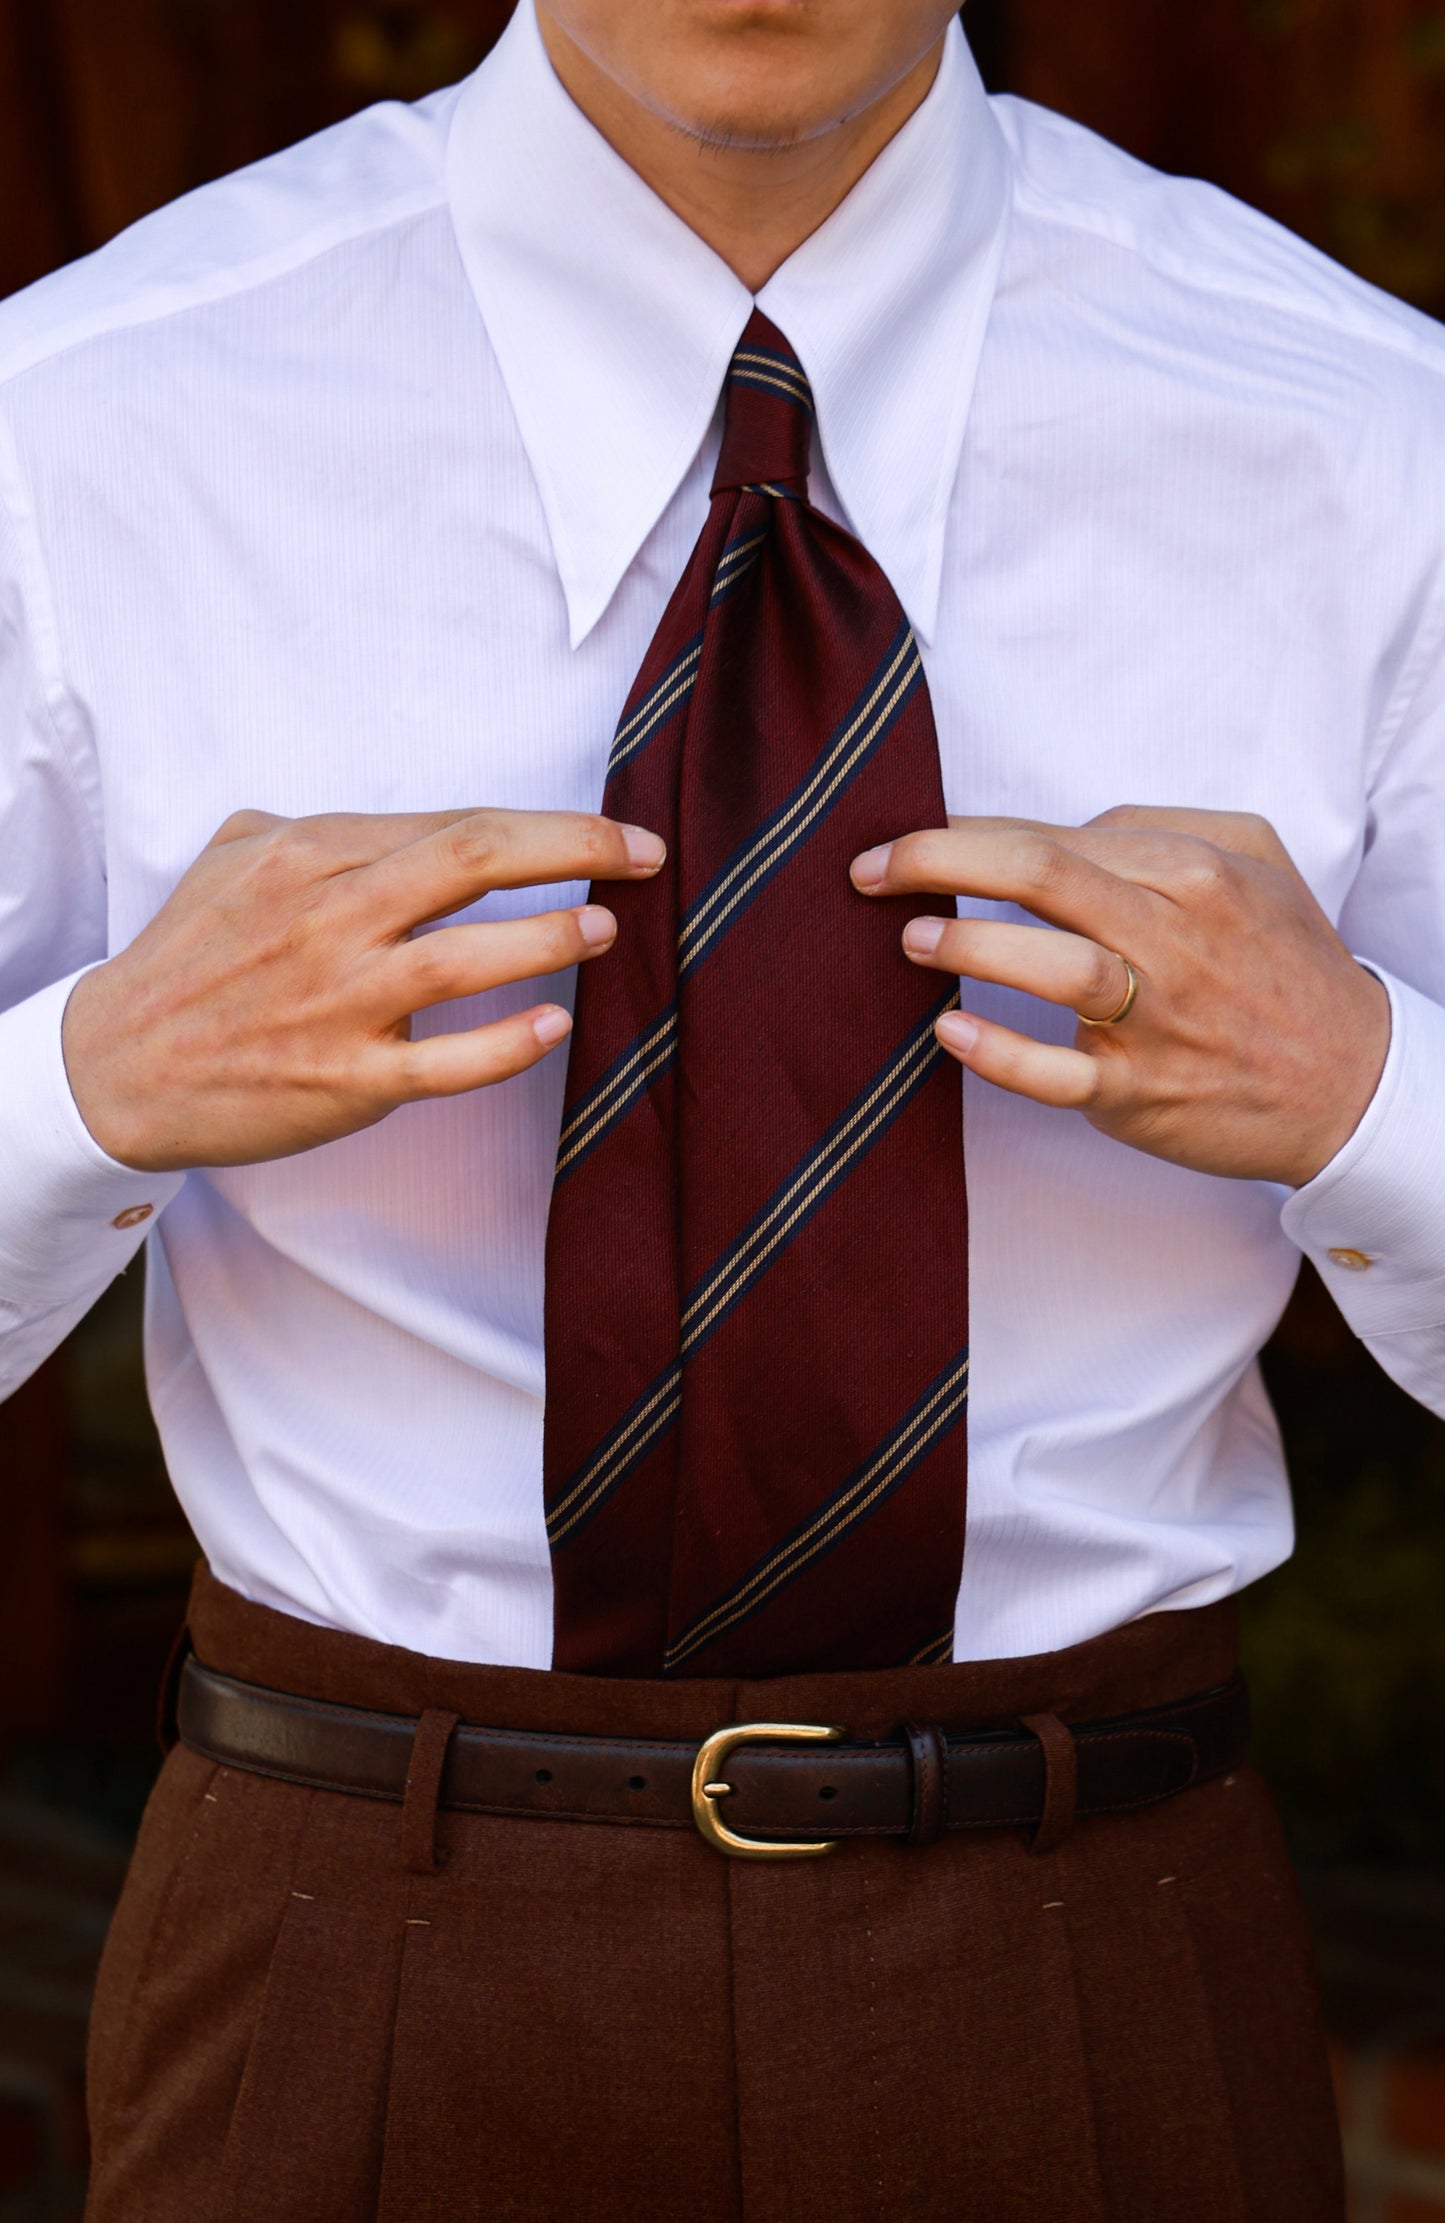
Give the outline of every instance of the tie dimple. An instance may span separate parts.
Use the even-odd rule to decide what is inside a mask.
[[[806,495],[814,408],[808,379],[787,341],[760,311],[754,311],[731,361],[726,385],[724,437],[712,494],[740,488],[802,497]]]

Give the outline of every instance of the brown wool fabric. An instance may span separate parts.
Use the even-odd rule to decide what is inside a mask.
[[[732,2223],[1342,2223],[1341,2169],[1308,1937],[1269,1799],[1248,1768],[1138,1814],[1080,1822],[1043,1854],[1025,1830],[950,1835],[928,1846],[860,1840],[815,1863],[727,1862],[689,1831],[440,1813],[435,1873],[407,1861],[401,1808],[228,1771],[180,1748],[165,1763],[107,1949],[93,2017],[90,2092],[95,2160],[88,2223]],[[835,1720],[864,1738],[919,1721],[959,1731],[1052,1714],[1079,1721],[1164,1703],[1223,1681],[1235,1663],[1231,1608],[1158,1616],[1054,1656],[977,1665],[796,1677],[770,1683],[618,1681],[429,1660],[251,1606],[201,1572],[192,1598],[191,1635],[201,1660],[226,1673],[333,1702],[524,1728],[695,1738],[732,1719]]]

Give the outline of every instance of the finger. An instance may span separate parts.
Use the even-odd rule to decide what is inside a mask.
[[[474,995],[508,982],[555,973],[605,951],[616,940],[616,918],[603,907],[590,905],[521,919],[439,929],[400,945],[385,969],[389,1015],[409,1013],[458,998]]]
[[[1099,813],[1079,828],[1043,822],[1004,818],[951,816],[948,823],[952,830],[971,826],[994,830],[1030,828],[1082,846],[1087,854],[1107,854],[1104,850],[1096,851],[1089,837],[1095,834],[1178,834],[1194,840],[1206,840],[1233,853],[1272,860],[1289,855],[1274,825],[1259,813],[1227,812],[1187,807],[1123,804]]]
[[[646,879],[655,875],[665,858],[665,846],[657,835],[591,813],[483,811],[468,814],[356,873],[353,891],[379,921],[406,928],[452,913],[492,890],[600,879]]]
[[[905,951],[915,963],[1020,990],[1092,1018],[1106,1017],[1119,1009],[1130,988],[1129,972],[1122,957],[1092,941],[1063,931],[993,921],[919,918],[906,925],[902,938]]]
[[[571,1016],[560,1006],[545,1004],[478,1028],[433,1036],[397,1046],[392,1058],[391,1091],[397,1103],[461,1094],[506,1080],[535,1065],[570,1034]]]
[[[1278,832],[1268,819],[1256,813],[1224,812],[1201,809],[1122,805],[1095,816],[1082,831],[1133,831],[1182,836],[1206,842],[1231,854],[1275,864],[1288,860],[1288,852]]]
[[[866,894],[954,893],[1010,902],[1111,948],[1121,941],[1140,944],[1157,909],[1153,896],[1082,853],[1073,831],[1024,821],[954,820],[948,828],[908,834],[853,861],[853,883]]]
[[[1215,897],[1230,874],[1232,857],[1293,871],[1292,861],[1270,822],[1253,814],[1119,805],[1076,829],[1038,824],[1032,830],[1058,840],[1074,853],[1138,887],[1176,904]]]
[[[290,823],[275,814],[251,809],[241,809],[232,813],[215,832],[206,847],[215,848],[267,832]]]
[[[955,1011],[937,1021],[936,1032],[941,1045],[968,1069],[997,1086],[1040,1103],[1059,1108],[1087,1109],[1097,1101],[1101,1084],[1101,1066],[1085,1052],[1062,1046],[1043,1044],[970,1014]]]
[[[234,812],[214,834],[208,847],[216,848],[244,839],[270,836],[293,850],[298,864],[311,863],[319,875],[356,869],[475,814],[470,811],[392,814],[370,813],[326,813],[290,818],[259,810],[244,809]]]
[[[1042,845],[1043,869],[1048,870],[1050,847],[1067,853],[1150,896],[1175,905],[1208,902],[1224,892],[1233,871],[1231,856],[1293,870],[1288,854],[1267,821],[1244,814],[1159,811],[1159,825],[1144,822],[1152,815],[1142,807],[1124,806],[1080,828],[1060,827],[1040,822],[951,818],[949,833],[1034,838]],[[1009,896],[1040,914],[1111,940],[1110,935],[1089,924],[1087,914],[1071,917],[1020,896]],[[1212,822],[1227,838],[1227,843],[1209,839],[1183,822],[1192,819],[1201,827]],[[874,861],[890,853],[882,849],[856,861],[855,868],[876,869]],[[989,892],[981,887],[965,890],[950,883],[950,892]],[[882,885],[865,890],[871,893],[898,892]],[[1067,868],[1057,868],[1054,877],[1065,878]]]

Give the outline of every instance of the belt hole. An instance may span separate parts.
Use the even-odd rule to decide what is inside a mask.
[[[836,1788],[831,1786],[825,1786],[820,1789],[819,1794],[820,1799],[825,1800],[830,1800],[836,1797],[837,1793]]]
[[[629,1789],[634,1792],[644,1791],[647,1787],[645,1778],[638,1776],[634,1776],[629,1779]]]
[[[553,1780],[552,1771],[544,1768],[536,1770],[535,1781],[540,1785],[548,1784]]]

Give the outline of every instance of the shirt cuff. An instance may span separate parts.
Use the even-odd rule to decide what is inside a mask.
[[[1285,1234],[1313,1261],[1352,1329],[1363,1338],[1445,1325],[1445,1025],[1445,1009],[1371,964],[1391,998],[1392,1040],[1377,1091],[1354,1134],[1315,1179],[1292,1195],[1282,1211]]]
[[[60,1023],[80,971],[0,1014],[0,1230],[0,1310],[20,1316],[61,1305],[93,1289],[96,1294],[130,1261],[156,1215],[181,1188],[185,1175],[137,1172],[110,1158],[91,1137],[72,1096],[62,1054]]]

